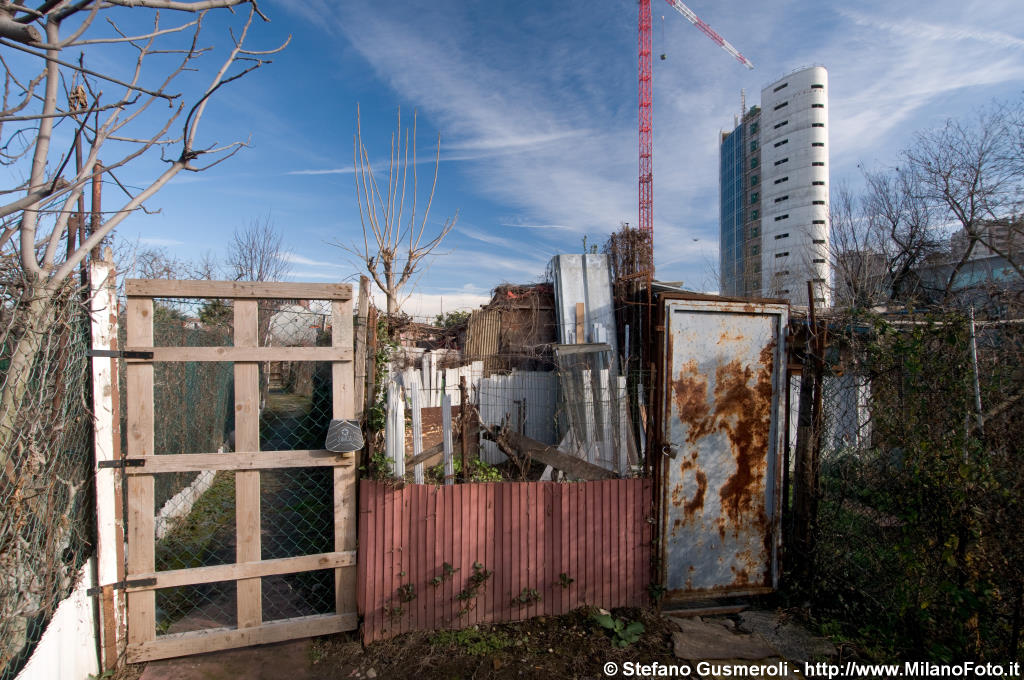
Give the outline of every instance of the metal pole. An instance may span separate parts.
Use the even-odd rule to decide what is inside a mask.
[[[973,383],[975,407],[979,434],[983,434],[984,420],[981,401],[980,388],[979,371],[977,357],[974,311],[972,305],[969,311],[970,347],[970,352],[973,374]]]

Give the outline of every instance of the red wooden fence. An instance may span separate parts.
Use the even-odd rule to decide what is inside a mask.
[[[476,624],[518,620],[540,615],[558,615],[584,605],[604,607],[641,606],[648,602],[652,534],[652,481],[625,479],[578,483],[531,482],[523,483],[480,483],[445,486],[409,485],[402,488],[366,480],[361,481],[359,505],[358,608],[363,617],[365,643],[414,630],[460,628]]]

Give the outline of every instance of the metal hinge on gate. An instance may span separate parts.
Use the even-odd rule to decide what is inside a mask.
[[[123,580],[108,585],[115,590],[124,590],[131,587],[138,587],[155,586],[157,582],[155,577],[148,578]],[[108,586],[96,586],[87,589],[86,594],[89,596],[95,596],[101,594],[103,588]]]
[[[142,359],[153,359],[154,355],[152,351],[128,350],[115,350],[95,349],[89,348],[86,353],[88,357],[109,358]]]
[[[116,468],[137,467],[143,467],[145,464],[145,459],[139,458],[121,458],[123,459],[105,460],[98,461],[97,466],[99,468]]]

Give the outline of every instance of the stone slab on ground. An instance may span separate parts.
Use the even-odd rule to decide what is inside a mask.
[[[310,656],[311,639],[293,641],[156,661],[148,663],[139,680],[234,680],[238,679],[253,680],[314,680],[322,675],[314,669]]]
[[[782,620],[778,612],[768,611],[745,611],[740,614],[740,630],[760,635],[785,658],[795,662],[807,662],[835,656],[838,652],[833,644],[828,640],[811,634],[798,624]]]
[[[758,635],[733,633],[724,626],[713,623],[706,623],[698,619],[669,617],[681,630],[672,634],[674,653],[677,658],[690,661],[726,659],[733,660],[758,660],[776,657],[780,654]]]

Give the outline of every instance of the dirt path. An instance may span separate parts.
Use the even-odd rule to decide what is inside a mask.
[[[262,559],[274,559],[331,551],[333,542],[332,479],[329,468],[295,468],[263,471],[260,476],[261,526]],[[267,577],[262,578],[262,604],[264,621],[331,612],[334,606],[333,575],[329,570]],[[176,589],[158,598],[166,605],[160,613],[176,618],[165,630],[172,633],[235,625],[236,600],[234,582]],[[269,451],[301,448],[308,437],[310,399],[294,395],[272,393],[261,419],[261,449]],[[201,526],[204,520],[199,519],[197,532],[204,536],[202,564],[227,564],[235,561],[235,538],[233,482],[226,478],[216,490],[231,497],[217,500],[220,505],[229,505],[228,511],[211,514],[210,521],[217,526]],[[173,612],[185,611],[183,617]],[[177,549],[188,550],[185,544]]]

